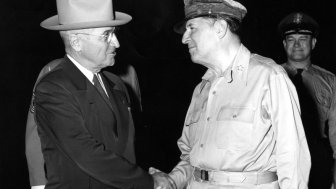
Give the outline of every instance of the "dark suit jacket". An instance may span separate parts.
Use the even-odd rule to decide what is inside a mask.
[[[47,181],[46,189],[63,188],[97,189],[114,188],[141,188],[148,189],[153,188],[153,178],[135,164],[133,141],[134,137],[134,129],[125,88],[117,76],[110,73],[102,73],[103,80],[109,96],[109,100],[105,100],[91,83],[67,57],[56,68],[45,76],[37,85],[35,91],[34,103],[39,135],[40,135],[43,154],[46,163]]]

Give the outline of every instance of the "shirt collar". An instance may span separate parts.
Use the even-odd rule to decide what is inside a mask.
[[[202,79],[208,81],[212,82],[216,77],[222,77],[229,83],[231,83],[234,79],[238,79],[240,78],[247,85],[248,68],[251,54],[249,50],[242,44],[241,44],[238,50],[234,60],[232,64],[221,74],[218,76],[216,74],[212,69],[208,69],[207,72],[203,75]]]
[[[296,70],[300,68],[297,68],[290,63],[287,63],[287,65],[291,68],[289,69]],[[312,64],[308,64],[308,65],[300,69],[303,69],[304,71],[308,71]]]
[[[286,71],[287,71],[288,75],[292,76],[296,74],[297,73],[297,69],[299,69],[299,68],[298,68],[297,68],[291,64],[287,62],[283,64]],[[300,69],[303,69],[303,71],[310,74],[314,74],[314,69],[312,65],[313,64],[308,64],[310,65],[305,66],[307,67],[301,68]]]
[[[94,74],[90,71],[84,67],[69,55],[67,54],[66,54],[67,56],[80,71],[86,76],[89,81],[93,84],[93,80]]]

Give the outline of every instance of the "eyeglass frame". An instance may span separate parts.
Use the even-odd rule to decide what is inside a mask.
[[[92,36],[101,37],[103,38],[103,42],[110,43],[112,40],[113,35],[117,35],[116,34],[119,29],[119,27],[114,27],[110,30],[107,31],[109,32],[104,31],[107,33],[98,35],[94,34],[86,33],[75,33],[75,35],[79,34],[88,35]]]

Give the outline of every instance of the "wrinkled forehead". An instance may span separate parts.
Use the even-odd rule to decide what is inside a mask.
[[[92,27],[91,32],[94,33],[100,34],[105,33],[114,29],[114,27],[101,27],[99,28],[93,28]]]
[[[70,30],[72,34],[73,33],[81,33],[96,34],[102,34],[114,29],[114,27],[101,27],[97,28],[90,28],[84,29],[74,30]]]
[[[208,21],[213,20],[213,18],[205,17],[195,17],[197,18],[193,18],[186,21],[185,26],[186,27],[190,25],[201,25],[205,23],[211,23]]]
[[[198,18],[193,18],[186,21],[185,25],[192,24],[196,24],[201,22],[202,20],[202,18],[200,17],[196,17]]]

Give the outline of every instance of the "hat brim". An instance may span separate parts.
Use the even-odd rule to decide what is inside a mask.
[[[126,24],[133,19],[130,15],[120,12],[115,12],[115,20],[103,21],[86,22],[67,24],[60,24],[59,22],[58,15],[53,16],[41,22],[40,26],[46,29],[51,30],[56,30],[60,31],[65,30],[72,30],[81,29],[94,28],[114,26],[118,26]]]
[[[176,33],[180,34],[184,34],[184,33],[186,30],[186,23],[188,20],[186,19],[184,19],[176,23],[173,27],[173,29]]]
[[[283,35],[284,37],[289,35],[296,34],[310,35],[314,36],[316,35],[312,32],[314,31],[307,30],[293,29],[294,30],[290,30],[283,33]]]

